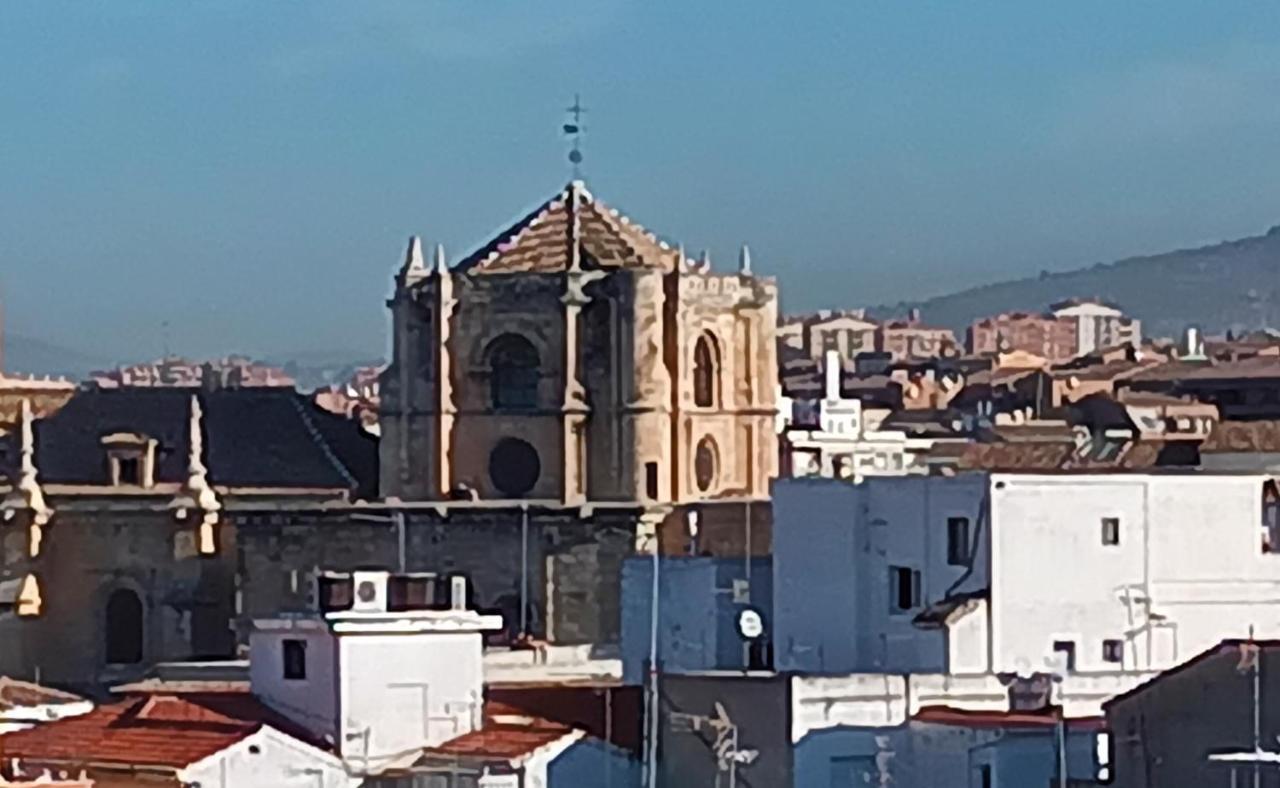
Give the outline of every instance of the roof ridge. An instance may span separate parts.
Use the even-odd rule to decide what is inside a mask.
[[[630,251],[638,258],[643,260],[643,252],[637,245],[636,241],[657,246],[660,252],[669,254],[674,252],[667,242],[658,239],[656,235],[615,208],[611,208],[607,203],[595,198],[589,198],[588,202],[603,222],[622,240],[626,243]],[[659,266],[663,266],[664,260],[655,260]]]
[[[573,185],[571,184],[542,202],[536,207],[461,260],[454,270],[465,271],[480,267],[498,257],[503,251],[502,247],[515,244],[530,229],[538,224],[542,217],[554,210],[558,203],[567,202]],[[594,199],[584,187],[581,192],[587,196],[589,201]]]
[[[358,481],[337,456],[322,435],[309,414],[300,402],[300,397],[295,393],[290,399],[291,403],[301,419],[309,435],[326,459],[353,489],[358,487]]]

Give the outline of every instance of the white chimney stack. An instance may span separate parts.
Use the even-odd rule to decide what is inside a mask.
[[[825,382],[824,389],[825,399],[829,401],[840,400],[841,394],[842,360],[838,350],[827,350],[824,355],[824,374]]]

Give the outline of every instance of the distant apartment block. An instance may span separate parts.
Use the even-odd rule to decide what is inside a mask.
[[[1140,322],[1126,316],[1116,307],[1093,300],[1074,299],[1053,304],[1049,313],[1007,312],[973,321],[968,331],[967,351],[976,355],[989,355],[1002,352],[1019,351],[1034,354],[1054,363],[1066,361],[1079,356],[1118,346],[1137,347],[1141,340]]]
[[[1125,315],[1118,307],[1097,300],[1085,299],[1070,299],[1053,304],[1050,308],[1053,316],[1057,319],[1074,323],[1076,340],[1075,355],[1081,355],[1101,349],[1123,345],[1138,347],[1142,339],[1140,321]]]
[[[192,361],[178,357],[167,357],[153,362],[120,366],[114,369],[92,372],[89,378],[92,382],[102,388],[146,387],[195,387],[202,386],[225,387],[293,387],[296,381],[281,368],[257,362],[243,356],[229,356],[224,358],[203,362]]]
[[[912,309],[905,319],[887,321],[878,327],[876,337],[876,351],[884,353],[889,353],[895,361],[929,359],[955,353],[958,347],[954,333],[950,329],[925,325],[921,321],[918,310]]]

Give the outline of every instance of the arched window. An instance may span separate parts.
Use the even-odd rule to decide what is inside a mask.
[[[505,334],[492,341],[488,353],[491,376],[491,403],[495,410],[520,410],[536,408],[540,361],[537,351],[529,341],[516,334]]]
[[[693,377],[694,389],[694,404],[699,407],[711,407],[717,404],[719,389],[720,352],[715,338],[708,332],[701,335],[695,344]]]
[[[111,664],[137,664],[143,660],[143,607],[139,595],[128,589],[120,588],[111,593],[106,605],[106,663]]]

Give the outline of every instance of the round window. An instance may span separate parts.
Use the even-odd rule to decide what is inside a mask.
[[[540,475],[540,461],[537,451],[528,442],[515,438],[504,438],[498,442],[491,452],[489,460],[489,474],[494,487],[504,495],[514,498],[524,496],[534,487]]]
[[[709,491],[714,483],[718,472],[718,451],[714,440],[709,436],[704,436],[696,446],[694,461],[695,481],[700,491],[705,492]]]

